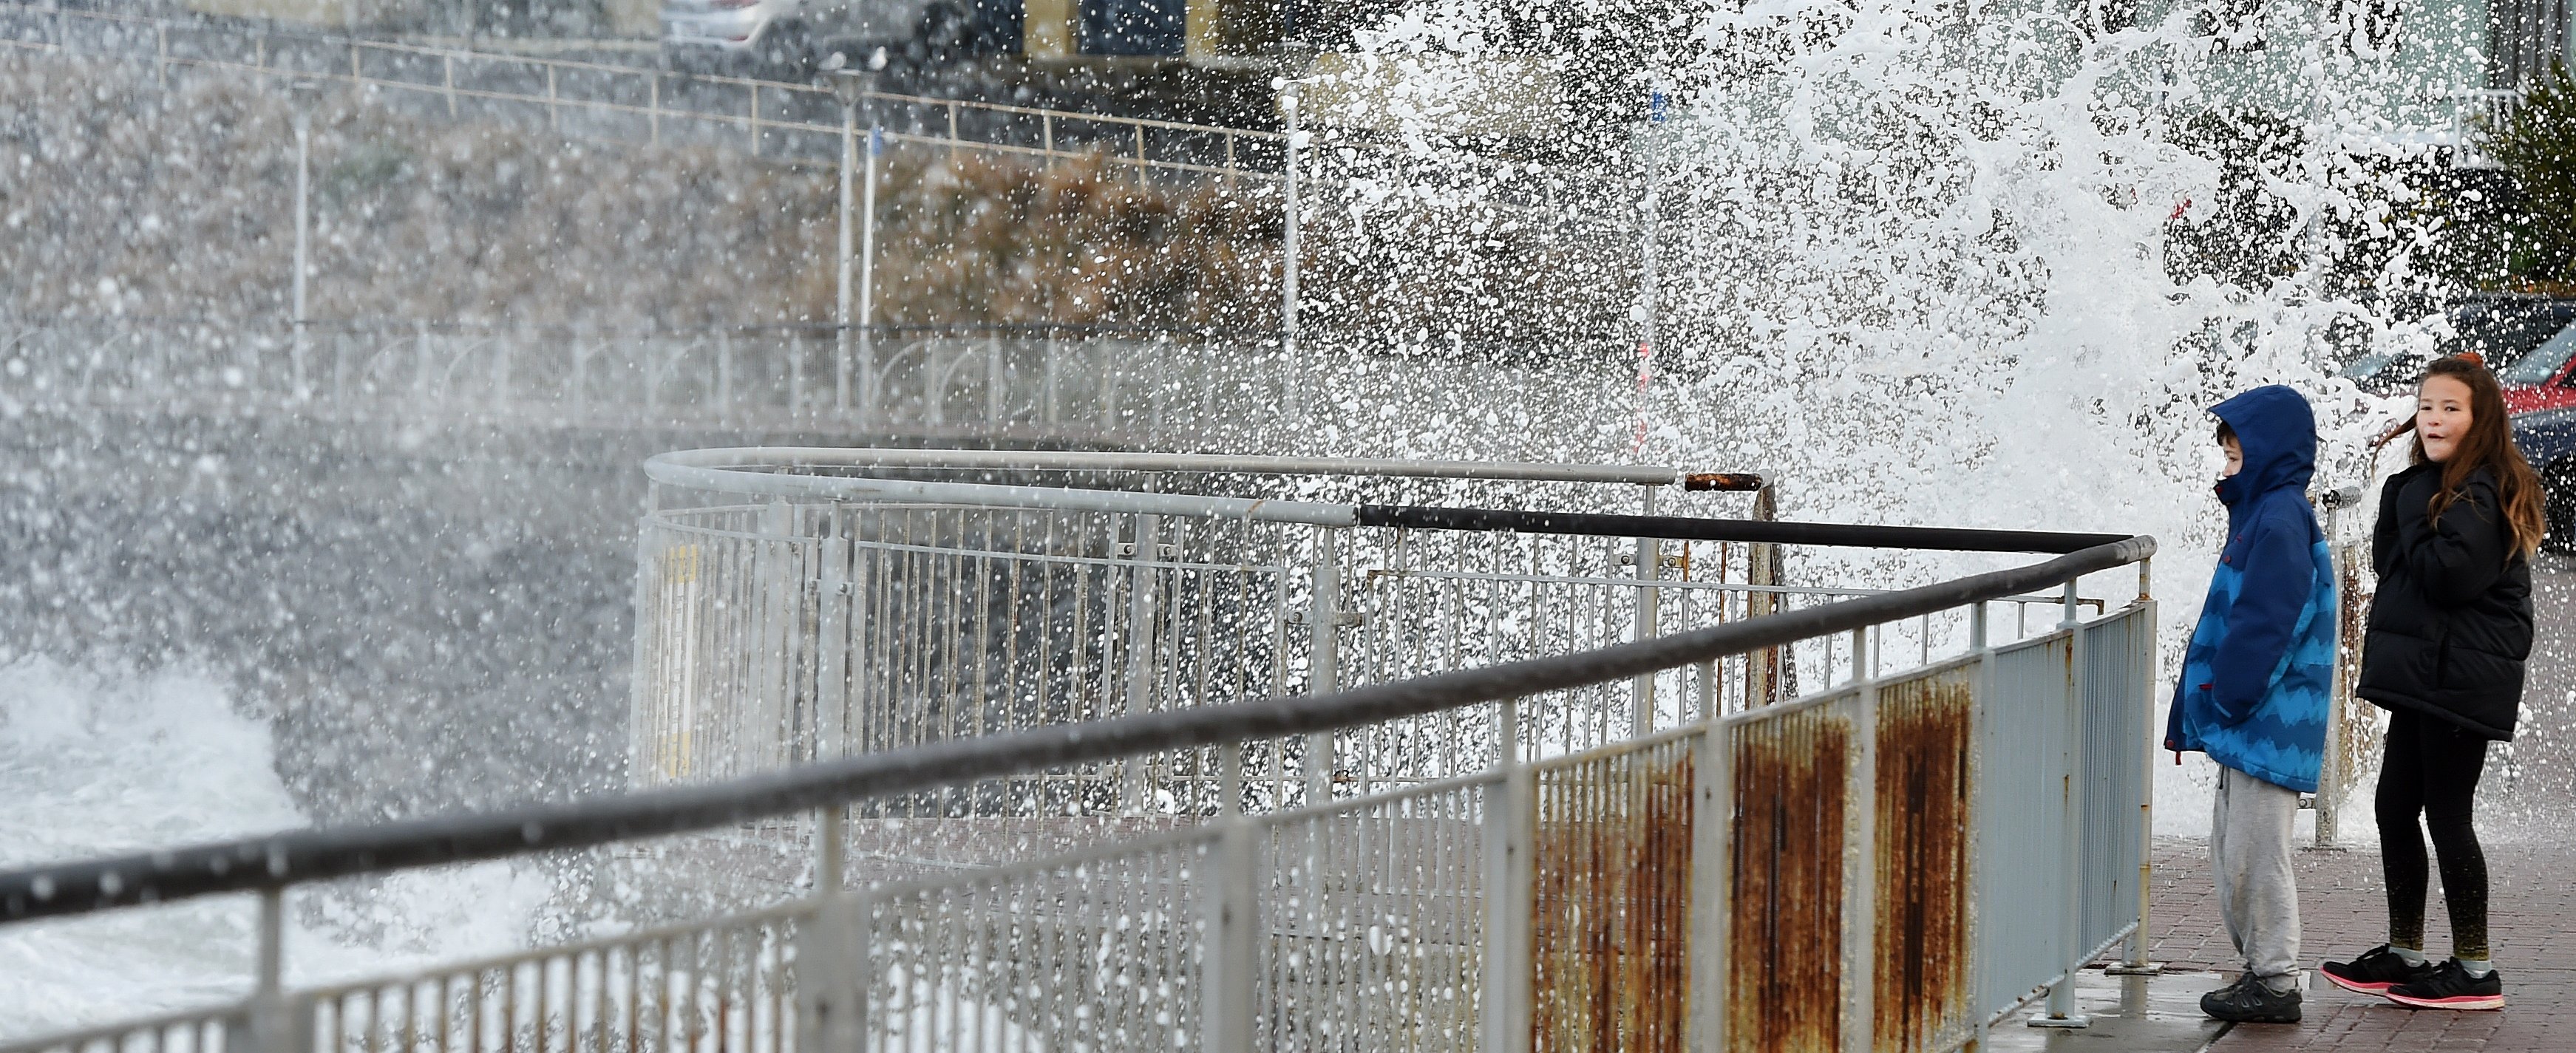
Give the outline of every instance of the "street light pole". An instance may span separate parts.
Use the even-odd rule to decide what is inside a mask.
[[[309,323],[307,292],[309,265],[309,155],[311,112],[319,93],[318,82],[302,80],[291,84],[293,123],[296,146],[296,171],[294,197],[294,238],[291,289],[292,308],[291,379],[290,397],[299,400],[308,397],[307,376],[307,331]]]
[[[856,141],[857,99],[844,97],[842,139],[839,178],[838,209],[835,382],[835,410],[845,417],[850,409],[853,236],[852,212]]]
[[[1648,433],[1648,393],[1652,378],[1657,332],[1658,255],[1657,244],[1659,209],[1655,150],[1657,134],[1664,119],[1665,95],[1660,89],[1649,89],[1648,122],[1637,138],[1643,186],[1641,206],[1641,272],[1636,317],[1639,327],[1636,422],[1631,452],[1642,452]]]
[[[872,124],[869,131],[861,206],[861,237],[858,299],[858,366],[862,372],[863,422],[872,421],[878,400],[872,338],[874,320],[873,299],[874,283],[873,278],[876,235],[876,200],[884,138],[882,128]]]
[[[877,400],[872,338],[876,185],[883,140],[882,128],[870,126],[854,224],[853,183],[861,166],[858,156],[857,129],[859,107],[874,86],[875,72],[885,61],[880,49],[866,70],[836,69],[832,89],[843,105],[842,153],[840,161],[836,320],[836,407],[844,416],[850,412],[855,371],[858,418],[863,425],[872,422]],[[853,258],[854,225],[858,259],[854,293]]]
[[[1300,85],[1295,79],[1283,80],[1279,103],[1283,113],[1286,129],[1283,182],[1283,243],[1281,320],[1283,340],[1283,359],[1290,396],[1288,411],[1292,420],[1302,420],[1305,414],[1306,392],[1298,344],[1299,327],[1300,203],[1299,175],[1301,144],[1299,122]]]

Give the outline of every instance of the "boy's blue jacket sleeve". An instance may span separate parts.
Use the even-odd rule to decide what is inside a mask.
[[[2221,726],[2234,726],[2249,718],[2271,688],[2300,623],[2299,616],[2309,601],[2317,570],[2311,557],[2312,530],[2305,522],[2288,522],[2270,508],[2252,524],[2241,550],[2231,557],[2243,574],[2242,586],[2226,617],[2226,629],[2211,656],[2210,698]]]

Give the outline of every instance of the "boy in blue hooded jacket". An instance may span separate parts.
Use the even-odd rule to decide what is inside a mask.
[[[2212,408],[2229,465],[2215,492],[2228,511],[2228,535],[2176,686],[2166,734],[2169,750],[2205,752],[2220,768],[2210,845],[2221,914],[2246,968],[2236,983],[2203,997],[2202,1008],[2212,1017],[2231,1021],[2293,1023],[2301,1017],[2296,971],[2301,933],[2291,861],[2292,825],[2301,793],[2316,789],[2330,701],[2337,609],[2330,549],[2304,493],[2313,474],[2316,442],[2312,409],[2305,398],[2289,387],[2274,385],[2249,390]]]

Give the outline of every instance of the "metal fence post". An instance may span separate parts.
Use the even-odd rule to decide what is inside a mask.
[[[1258,841],[1263,828],[1239,815],[1223,822],[1215,842],[1209,846],[1204,862],[1210,881],[1204,888],[1206,946],[1203,953],[1202,1047],[1210,1053],[1252,1053],[1255,1046],[1258,899],[1254,873],[1259,860]]]
[[[2140,707],[2143,724],[2141,735],[2143,773],[2139,792],[2140,824],[2136,927],[2127,943],[2123,960],[2105,967],[2108,975],[2155,975],[2162,972],[2164,964],[2149,959],[2151,936],[2149,926],[2153,869],[2153,763],[2159,748],[2157,708],[2151,704]],[[2130,632],[2136,697],[2152,700],[2156,660],[2153,632]],[[2147,561],[2140,561],[2138,612],[2132,616],[2152,628],[2156,623],[2156,606],[2153,600]]]
[[[715,411],[719,418],[730,412],[732,391],[732,349],[730,328],[720,328],[717,333],[717,343]]]
[[[1865,676],[1869,648],[1868,629],[1852,631],[1852,659],[1857,689],[1849,704],[1854,749],[1846,785],[1848,798],[1844,807],[1844,889],[1842,947],[1845,983],[1843,1048],[1851,1053],[1869,1053],[1873,1048],[1875,967],[1874,950],[1877,864],[1875,828],[1878,686]]]
[[[1658,539],[1642,536],[1635,539],[1636,579],[1647,584],[1638,587],[1634,623],[1634,640],[1642,641],[1657,635],[1659,591],[1653,583],[1660,577],[1660,548]],[[1653,733],[1655,716],[1655,672],[1637,676],[1632,683],[1632,715],[1630,733],[1637,738]],[[1649,517],[1655,515],[1657,488],[1645,487],[1642,515]]]
[[[2346,656],[2359,653],[2355,637],[2361,628],[2359,553],[2342,544],[2338,528],[2341,509],[2358,504],[2362,495],[2358,486],[2327,490],[2318,501],[2326,510],[2325,532],[2331,549],[2343,557],[2333,561],[2337,574],[2337,642],[2329,700],[2326,741],[2314,803],[2315,813],[2311,850],[2339,851],[2340,818],[2359,744],[2352,740],[2351,701],[2355,671]]]
[[[1003,384],[1005,375],[998,334],[988,331],[986,339],[986,423],[988,427],[998,425],[1004,414]]]
[[[1052,426],[1060,422],[1060,389],[1061,355],[1060,336],[1051,328],[1044,340],[1044,361],[1043,374],[1044,398],[1043,419],[1045,424]]]
[[[1299,86],[1291,79],[1282,90],[1280,98],[1286,129],[1283,181],[1282,301],[1281,316],[1284,378],[1287,386],[1287,414],[1292,421],[1304,419],[1306,398],[1305,378],[1301,376],[1298,343],[1298,283],[1301,212],[1299,193]]]
[[[832,759],[853,753],[847,727],[851,611],[855,602],[851,582],[852,543],[846,536],[829,536],[822,540],[818,591],[816,701],[814,760]]]
[[[1122,716],[1139,716],[1151,710],[1152,692],[1161,653],[1157,642],[1156,601],[1159,584],[1152,563],[1159,559],[1159,515],[1135,515],[1132,536],[1134,552],[1129,567],[1126,700]],[[1148,779],[1149,760],[1143,755],[1122,760],[1121,803],[1126,810],[1140,809],[1153,798]]]
[[[1308,618],[1310,625],[1310,695],[1328,694],[1338,688],[1338,529],[1326,527],[1318,530],[1317,549],[1311,574],[1312,597]],[[1307,738],[1307,805],[1319,805],[1329,800],[1334,773],[1334,739],[1331,731],[1310,732]]]
[[[1533,970],[1532,924],[1534,860],[1532,853],[1534,778],[1529,765],[1514,763],[1505,766],[1500,781],[1487,784],[1488,802],[1485,812],[1485,953],[1481,999],[1484,1014],[1481,1053],[1528,1053],[1532,1048],[1531,1010]]]
[[[797,939],[797,1053],[845,1053],[863,1049],[868,1032],[868,1012],[872,983],[870,953],[872,895],[863,889],[853,892],[826,892],[812,918],[799,929]]]
[[[432,366],[428,322],[415,322],[415,374],[413,388],[416,397],[425,397],[430,389]]]
[[[1733,753],[1727,742],[1727,729],[1716,721],[1712,706],[1699,736],[1693,770],[1696,782],[1693,807],[1689,985],[1686,994],[1688,1010],[1688,1048],[1703,1053],[1715,1053],[1727,1049],[1725,999],[1731,935],[1730,878],[1732,855],[1729,850],[1734,803],[1732,776]],[[1714,670],[1709,670],[1706,682],[1714,684]]]
[[[2059,960],[2050,963],[2050,969],[2063,969],[2063,977],[2050,987],[2044,1015],[2034,1017],[2028,1022],[2033,1027],[2089,1028],[2089,1017],[2076,1011],[2074,992],[2083,963],[2076,957],[2088,949],[2078,946],[2082,941],[2082,847],[2087,776],[2081,737],[2084,720],[2084,634],[2080,625],[2076,579],[2064,584],[2060,629],[2067,633],[2066,729],[2061,746],[2062,823],[2060,853],[2056,866],[2063,894],[2057,908]]]
[[[292,331],[290,373],[290,402],[305,396],[308,330],[307,289],[309,265],[309,169],[311,110],[320,86],[312,81],[297,81],[290,89],[293,100],[293,131],[296,149],[296,169],[294,193],[294,236],[291,283]]]
[[[254,989],[243,1016],[227,1022],[226,1048],[249,1053],[305,1053],[311,1046],[312,1029],[306,1002],[288,996],[282,986],[283,887],[270,887],[260,892],[257,932],[258,941]]]
[[[874,320],[873,277],[875,255],[876,199],[884,135],[881,127],[872,125],[869,131],[860,206],[860,267],[858,276],[857,359],[855,366],[859,375],[860,423],[863,427],[874,423],[881,397],[872,341]]]
[[[1745,656],[1745,700],[1747,709],[1769,704],[1782,698],[1783,683],[1784,648],[1775,647]],[[1747,584],[1761,588],[1775,588],[1782,584],[1779,546],[1771,543],[1757,543],[1747,546]],[[1769,522],[1776,517],[1776,485],[1767,479],[1753,497],[1752,519]],[[1746,593],[1746,612],[1748,617],[1758,617],[1778,612],[1782,605],[1779,593],[1755,591]]]
[[[851,331],[853,300],[853,263],[855,234],[853,224],[855,170],[857,166],[856,122],[858,103],[855,97],[844,99],[839,173],[836,269],[835,413],[845,415],[850,411],[851,382]]]

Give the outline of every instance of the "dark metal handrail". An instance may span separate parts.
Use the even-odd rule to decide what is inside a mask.
[[[2040,563],[1564,656],[1507,663],[1318,695],[1173,711],[957,740],[818,763],[730,782],[350,828],[303,830],[179,849],[0,872],[0,922],[82,914],[120,907],[434,865],[468,862],[695,831],[881,796],[959,785],[986,778],[1142,754],[1352,727],[1551,691],[1600,684],[2019,594],[2150,558],[2157,543],[2143,534],[2085,548]]]

